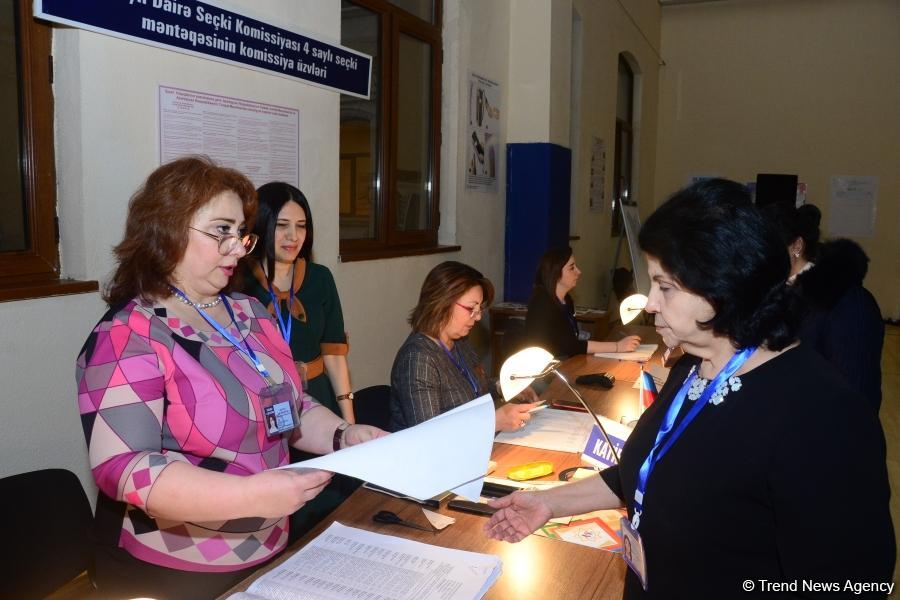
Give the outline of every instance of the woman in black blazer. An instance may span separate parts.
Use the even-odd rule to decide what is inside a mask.
[[[526,319],[525,334],[529,344],[540,346],[556,356],[569,356],[579,354],[603,352],[629,352],[635,350],[640,342],[640,337],[635,335],[629,336],[616,342],[604,342],[579,339],[577,323],[574,314],[574,304],[569,292],[576,286],[581,273],[576,264],[571,246],[548,250],[543,256],[539,264],[535,279],[534,291],[529,302]]]

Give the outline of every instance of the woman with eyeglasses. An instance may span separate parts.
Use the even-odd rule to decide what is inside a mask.
[[[490,392],[492,388],[467,337],[493,298],[493,285],[480,272],[469,266],[455,261],[447,261],[436,266],[427,275],[420,292],[419,300],[409,319],[412,331],[396,355],[391,372],[391,430],[396,431],[418,424]],[[536,403],[499,402],[496,415],[495,431],[515,431],[523,428],[531,417],[529,410],[536,407]],[[528,389],[523,399],[538,400],[533,391]]]
[[[574,303],[570,293],[576,286],[581,274],[570,246],[548,250],[541,258],[536,274],[533,293],[528,305],[525,328],[525,336],[530,344],[540,346],[555,356],[570,356],[587,353],[608,352],[630,352],[636,349],[640,342],[640,336],[631,335],[617,341],[599,341],[582,339],[575,317]]]
[[[187,157],[160,166],[130,200],[124,239],[115,249],[118,266],[103,295],[110,308],[86,340],[76,363],[78,406],[99,493],[95,521],[95,581],[104,597],[214,598],[286,548],[289,530],[288,516],[316,496],[331,479],[331,472],[276,470],[287,463],[289,446],[321,454],[383,435],[380,430],[366,427],[343,429],[344,421],[303,393],[290,350],[266,309],[252,297],[224,293],[240,258],[253,249],[257,236],[246,233],[256,212],[256,192],[244,175],[200,157]]]
[[[497,510],[484,527],[489,537],[516,543],[553,518],[624,506],[628,516],[621,519],[621,536],[631,547],[624,587],[624,599],[662,598],[819,597],[808,584],[833,585],[834,596],[885,597],[894,571],[896,548],[890,513],[890,487],[885,460],[885,439],[875,415],[822,357],[797,339],[800,316],[795,289],[787,283],[789,261],[782,242],[752,203],[744,184],[713,178],[681,190],[656,209],[639,230],[639,246],[646,255],[651,286],[646,307],[667,347],[681,346],[687,352],[672,369],[654,404],[643,414],[625,444],[620,462],[595,476],[548,490],[520,492],[489,502]],[[847,516],[859,525],[829,527]],[[877,582],[877,587],[855,587],[860,582]]]

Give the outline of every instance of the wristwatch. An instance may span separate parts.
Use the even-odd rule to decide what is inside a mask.
[[[333,437],[333,450],[336,451],[340,450],[342,446],[342,443],[345,430],[351,425],[347,422],[343,422],[335,429]]]
[[[353,401],[354,397],[354,395],[351,391],[347,393],[336,396],[336,400],[339,401],[344,400],[348,400]]]

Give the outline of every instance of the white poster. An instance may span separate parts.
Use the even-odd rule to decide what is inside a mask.
[[[299,187],[299,110],[247,100],[159,85],[159,143],[161,164],[186,155],[205,154],[223,166],[236,169],[245,174],[257,187],[271,181],[283,181]]]
[[[499,84],[474,73],[469,74],[468,112],[469,122],[466,141],[466,189],[484,192],[498,192],[497,170],[499,169],[500,135],[500,101],[501,97]]]
[[[874,233],[877,201],[878,183],[878,177],[833,176],[831,180],[828,237],[872,237]]]
[[[593,136],[591,150],[590,182],[589,203],[589,207],[591,211],[598,212],[605,212],[605,187],[606,165],[606,151],[605,142],[600,138]]]

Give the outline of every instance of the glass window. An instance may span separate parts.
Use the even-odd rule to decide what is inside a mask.
[[[345,95],[341,95],[340,106],[340,235],[341,239],[377,239],[379,230],[378,211],[378,174],[374,166],[379,164],[380,154],[379,150],[380,144],[379,125],[381,121],[381,74],[380,47],[381,37],[380,16],[373,11],[344,0],[342,4],[342,26],[341,41],[342,45],[373,56],[370,99],[366,99]]]
[[[434,2],[431,0],[388,0],[395,6],[404,10],[421,19],[430,23],[434,23]]]
[[[396,227],[398,231],[427,230],[430,226],[431,173],[430,169],[433,159],[431,151],[433,118],[431,110],[432,101],[431,46],[408,35],[400,34],[398,101],[396,207]]]
[[[368,100],[342,95],[340,118],[340,250],[342,261],[420,253],[437,247],[439,160],[437,142],[439,138],[441,29],[430,22],[439,19],[441,5],[439,1],[342,0],[342,44],[373,56],[371,96]]]
[[[20,162],[21,154],[19,92],[19,73],[17,45],[17,30],[15,2],[2,2],[0,6],[0,79],[3,83],[0,87],[0,135],[5,142],[0,145],[0,252],[21,251],[28,247],[28,225]]]

